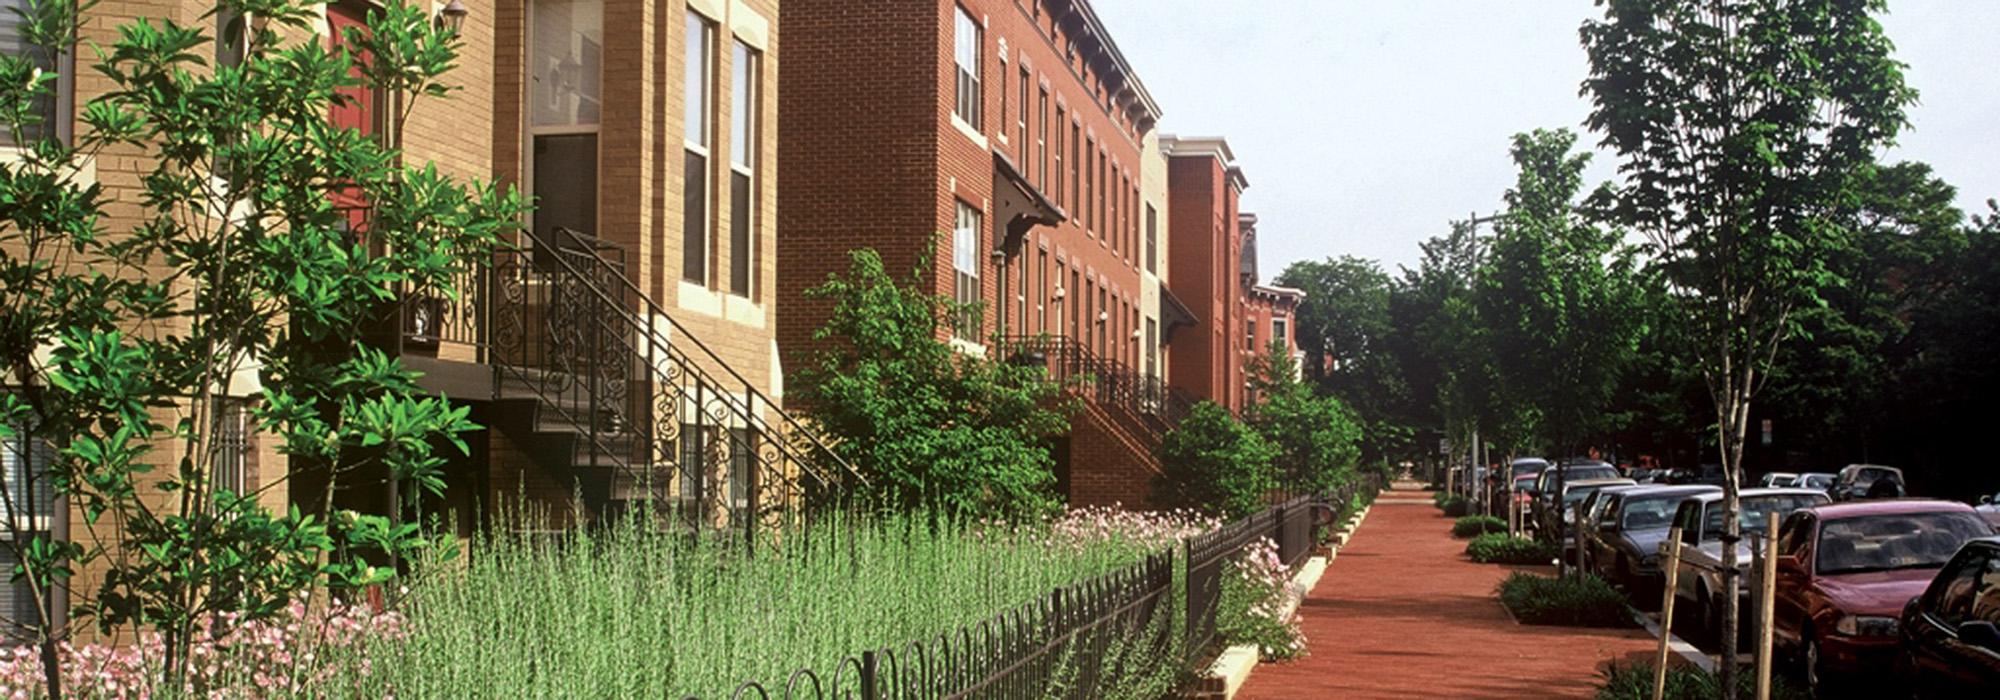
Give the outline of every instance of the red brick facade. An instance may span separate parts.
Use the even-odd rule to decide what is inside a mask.
[[[1211,400],[1239,414],[1245,402],[1245,327],[1249,287],[1242,281],[1243,241],[1237,201],[1247,184],[1227,143],[1219,138],[1162,138],[1162,148],[1169,158],[1170,256],[1169,288],[1198,317],[1194,327],[1178,330],[1170,346],[1171,383],[1199,399]]]
[[[1134,368],[1143,366],[1142,327],[1159,312],[1142,304],[1144,209],[1140,178],[1143,142],[1159,113],[1084,1],[935,0],[924,13],[896,0],[793,0],[787,3],[783,32],[791,67],[781,94],[779,260],[779,344],[787,366],[806,366],[815,350],[811,337],[829,310],[802,293],[847,268],[849,250],[874,247],[898,275],[918,269],[923,253],[933,251],[920,273],[932,293],[985,303],[981,328],[958,333],[968,352],[989,352],[992,336],[1043,335],[1073,338],[1095,355]],[[1129,435],[1117,441],[1080,427],[1071,439],[1084,452],[1109,444],[1130,453],[1125,461],[1152,464],[1154,457]],[[955,231],[968,214],[978,222],[968,250],[956,250]],[[1044,220],[1009,241],[1010,222],[1030,215]],[[977,87],[966,86],[961,64],[974,64]],[[977,98],[961,106],[961,94]]]

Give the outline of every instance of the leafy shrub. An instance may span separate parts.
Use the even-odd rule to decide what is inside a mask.
[[[1603,673],[1596,698],[1600,700],[1651,700],[1656,668],[1648,663],[1621,665],[1614,663]],[[1664,699],[1669,700],[1707,700],[1721,696],[1720,683],[1714,675],[1692,666],[1677,664],[1669,667],[1666,677]],[[1783,675],[1775,674],[1772,679],[1771,697],[1781,700],[1803,700],[1810,696],[1802,690],[1791,685]],[[1739,697],[1754,697],[1756,677],[1751,673],[1737,674]]]
[[[1296,615],[1282,616],[1281,611],[1289,596],[1290,569],[1280,560],[1275,544],[1268,538],[1261,538],[1251,543],[1223,574],[1221,598],[1217,612],[1217,631],[1229,645],[1252,644],[1258,647],[1261,659],[1269,661],[1295,658],[1304,654],[1306,641]]]
[[[1508,529],[1505,521],[1497,517],[1486,515],[1470,515],[1457,519],[1454,523],[1452,530],[1453,536],[1457,538],[1467,538],[1485,534],[1498,533],[1503,533]]]
[[[1470,514],[1471,504],[1469,500],[1462,496],[1452,495],[1443,500],[1439,507],[1443,510],[1444,515],[1451,517],[1460,517]]]
[[[1227,518],[1241,517],[1265,508],[1265,496],[1279,484],[1274,461],[1278,449],[1220,405],[1205,401],[1194,406],[1190,414],[1163,438],[1159,449],[1164,472],[1154,483],[1157,500],[1174,506],[1194,508]]]
[[[1521,623],[1532,624],[1589,627],[1630,627],[1633,623],[1623,595],[1603,580],[1589,574],[1552,578],[1524,572],[1515,572],[1502,582],[1498,589],[1502,601]]]
[[[1467,544],[1466,553],[1474,562],[1520,565],[1541,565],[1551,563],[1557,556],[1554,546],[1548,543],[1533,539],[1508,535],[1504,532],[1478,535]]]

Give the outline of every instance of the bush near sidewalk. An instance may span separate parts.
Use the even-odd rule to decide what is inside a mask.
[[[1632,615],[1622,594],[1607,583],[1593,575],[1587,574],[1552,578],[1524,572],[1514,572],[1497,587],[1501,600],[1519,621],[1526,624],[1589,627],[1633,627]]]
[[[1555,547],[1549,543],[1524,537],[1512,536],[1502,532],[1478,535],[1467,544],[1466,553],[1474,562],[1521,565],[1546,565],[1554,561],[1557,555]]]
[[[1447,495],[1439,497],[1434,497],[1434,501],[1447,517],[1461,517],[1469,514],[1471,505],[1468,499],[1457,495]]]
[[[1602,675],[1596,696],[1597,700],[1651,700],[1655,674],[1654,666],[1648,663],[1625,665],[1613,663]],[[1667,673],[1664,700],[1707,700],[1721,696],[1719,681],[1714,675],[1695,667],[1682,664],[1670,666]],[[1781,675],[1773,675],[1771,697],[1778,700],[1805,700],[1809,694],[1791,684]],[[1739,697],[1755,697],[1755,674],[1738,674]]]
[[[1458,519],[1454,522],[1452,533],[1454,537],[1463,539],[1485,534],[1500,533],[1504,534],[1507,529],[1506,521],[1496,517],[1487,515],[1469,515]]]

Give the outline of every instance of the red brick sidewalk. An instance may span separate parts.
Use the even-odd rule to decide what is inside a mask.
[[[1615,658],[1621,664],[1650,660],[1656,641],[1642,631],[1526,626],[1513,623],[1493,592],[1510,568],[1470,562],[1463,557],[1464,542],[1450,537],[1450,521],[1431,505],[1429,492],[1393,491],[1382,494],[1383,501],[1423,501],[1419,504],[1377,502],[1349,546],[1341,551],[1301,607],[1302,622],[1311,655],[1291,663],[1259,665],[1239,695],[1241,699],[1346,698],[1514,698],[1591,697],[1599,671]]]

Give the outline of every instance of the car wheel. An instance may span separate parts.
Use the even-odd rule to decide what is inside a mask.
[[[1803,658],[1802,671],[1808,696],[1816,698],[1821,697],[1824,679],[1824,672],[1819,641],[1815,633],[1807,638]]]

